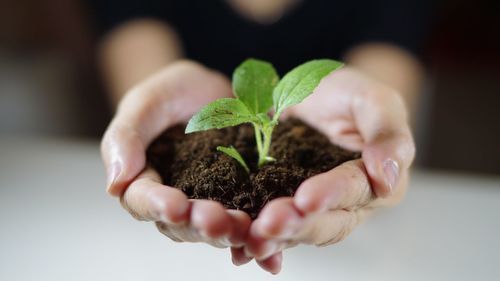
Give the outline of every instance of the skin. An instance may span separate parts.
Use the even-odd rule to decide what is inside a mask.
[[[405,107],[399,94],[394,90],[352,68],[347,67],[326,77],[312,95],[303,102],[289,110],[288,114],[303,120],[319,130],[338,144],[349,149],[362,151],[362,159],[347,162],[331,170],[308,179],[300,185],[294,197],[276,199],[266,205],[256,220],[252,223],[245,247],[232,253],[243,260],[245,255],[263,261],[270,258],[277,261],[264,268],[272,272],[279,271],[278,256],[283,249],[300,244],[310,244],[318,246],[324,246],[339,242],[349,235],[356,225],[377,208],[390,206],[399,202],[405,193],[408,180],[409,167],[414,158],[415,150],[411,133],[407,124]]]
[[[206,242],[217,247],[242,246],[249,228],[250,219],[246,213],[240,211],[226,210],[218,203],[207,200],[189,200],[180,190],[163,185],[157,172],[146,166],[145,149],[157,135],[167,128],[181,122],[185,122],[204,105],[218,98],[232,95],[229,79],[192,61],[178,61],[171,64],[129,90],[118,106],[117,112],[103,138],[101,148],[103,158],[108,174],[108,193],[119,197],[123,207],[139,220],[154,221],[161,232],[175,241],[196,242]]]
[[[218,98],[231,96],[231,82],[219,73],[195,62],[181,59],[182,49],[174,31],[164,24],[149,20],[138,20],[125,25],[110,34],[101,45],[101,59],[103,74],[108,78],[112,101],[118,102],[117,111],[102,140],[101,151],[108,177],[107,191],[120,199],[121,205],[137,219],[154,222],[161,233],[178,242],[205,242],[216,247],[230,247],[234,265],[242,265],[254,258],[263,269],[275,274],[280,272],[284,249],[300,244],[324,246],[339,242],[378,207],[388,207],[398,203],[405,194],[410,167],[415,153],[405,102],[412,105],[418,90],[422,73],[418,62],[405,52],[394,46],[374,43],[357,46],[345,55],[348,66],[327,76],[311,96],[302,103],[289,109],[283,117],[296,117],[315,127],[338,144],[346,148],[362,151],[362,159],[348,162],[334,169],[311,178],[302,183],[294,197],[275,199],[267,205],[253,223],[245,212],[224,209],[220,203],[204,200],[189,200],[180,190],[163,185],[158,174],[146,165],[145,148],[164,130],[180,122],[185,122],[204,105]]]
[[[235,0],[228,0],[227,2],[232,6],[234,10],[242,16],[259,23],[268,24],[275,22],[290,9],[301,0]]]

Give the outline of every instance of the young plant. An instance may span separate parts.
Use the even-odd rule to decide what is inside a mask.
[[[293,69],[280,80],[273,66],[267,62],[250,58],[236,68],[233,74],[232,85],[235,98],[221,98],[207,105],[191,118],[184,133],[189,133],[238,125],[244,123],[250,123],[254,126],[258,157],[258,168],[275,159],[269,155],[272,132],[278,122],[279,117],[285,109],[302,101],[311,94],[325,76],[343,66],[341,62],[327,59],[313,60],[305,63]],[[240,154],[233,146],[227,147],[218,146],[217,150],[225,153],[239,162],[248,173],[249,168]],[[274,114],[272,118],[268,113],[274,105]]]

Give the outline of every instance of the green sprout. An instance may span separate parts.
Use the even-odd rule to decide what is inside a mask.
[[[275,68],[269,62],[253,59],[247,59],[233,72],[232,85],[235,98],[221,98],[207,105],[191,118],[185,130],[185,134],[212,129],[219,129],[244,123],[250,123],[254,126],[258,157],[258,168],[269,162],[276,160],[269,155],[272,133],[282,112],[287,108],[301,102],[314,91],[324,77],[333,71],[343,66],[341,62],[327,59],[313,60],[305,63],[293,69],[280,80]],[[233,146],[227,147],[218,146],[217,150],[223,152],[236,160],[249,172],[248,166],[241,155]],[[268,113],[274,105],[274,113],[271,117]]]

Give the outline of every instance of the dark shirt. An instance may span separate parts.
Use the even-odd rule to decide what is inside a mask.
[[[315,58],[329,58],[340,59],[343,53],[355,45],[366,42],[385,42],[395,44],[418,55],[428,26],[430,15],[428,0],[394,0],[372,1],[350,0],[303,0],[274,24],[265,25],[254,22],[241,16],[224,0],[93,0],[91,6],[101,35],[127,20],[146,17],[155,18],[167,22],[176,29],[180,36],[187,57],[228,74],[245,58],[252,57],[271,61],[281,74],[302,62]]]

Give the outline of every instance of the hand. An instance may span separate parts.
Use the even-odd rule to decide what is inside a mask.
[[[205,242],[217,247],[241,246],[248,231],[250,223],[250,217],[242,211],[226,210],[217,202],[205,200],[189,200],[184,193],[175,188],[163,185],[157,172],[146,166],[146,149],[153,140],[166,129],[178,123],[185,122],[204,105],[218,98],[231,95],[231,86],[228,80],[222,75],[193,62],[181,61],[170,65],[129,91],[120,103],[116,114],[104,135],[101,145],[101,151],[108,177],[108,191],[111,195],[120,197],[122,205],[136,218],[140,220],[154,221],[161,232],[175,241]]]
[[[327,76],[311,96],[302,103],[290,109],[287,115],[299,118],[323,133],[335,143],[348,149],[362,151],[362,159],[347,162],[331,170],[308,179],[300,185],[294,197],[279,198],[268,203],[251,226],[246,245],[243,250],[233,251],[233,259],[245,262],[248,256],[254,257],[265,270],[275,273],[280,271],[283,249],[302,243],[323,246],[341,241],[370,213],[376,208],[398,203],[404,195],[408,179],[409,167],[413,160],[415,152],[413,140],[408,124],[406,110],[401,97],[396,91],[348,67],[346,67]]]

